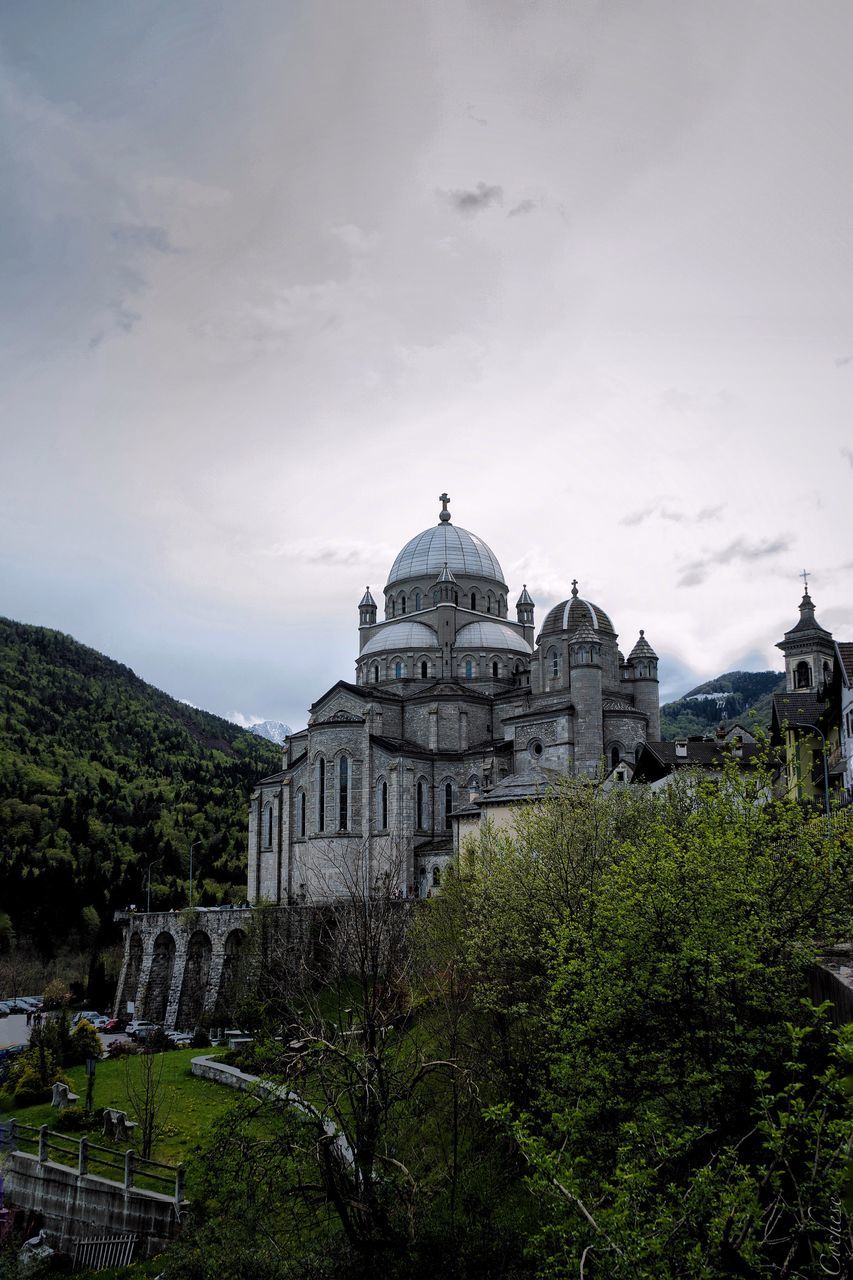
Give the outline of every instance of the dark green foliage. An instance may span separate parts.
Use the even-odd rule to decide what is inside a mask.
[[[68,940],[87,950],[108,938],[114,909],[145,904],[145,868],[157,858],[151,881],[152,908],[180,906],[187,900],[188,846],[198,839],[196,901],[206,905],[243,898],[245,878],[245,832],[248,794],[257,778],[279,767],[278,748],[224,720],[181,703],[144,682],[129,669],[57,632],[0,619],[0,903],[19,937],[26,936],[47,956]]]
[[[776,672],[736,672],[727,673],[698,686],[681,698],[663,705],[661,709],[661,738],[667,740],[692,736],[701,736],[713,731],[721,721],[741,721],[746,728],[770,729],[773,693],[784,689],[784,676]],[[704,698],[705,694],[722,694],[721,698]]]

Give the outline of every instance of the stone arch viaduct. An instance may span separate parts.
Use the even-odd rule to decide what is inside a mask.
[[[169,1029],[192,1030],[206,1017],[226,1021],[229,991],[253,913],[251,909],[229,908],[222,910],[203,910],[179,913],[118,913],[118,918],[125,930],[123,962],[117,988],[114,1016],[125,1016],[129,1002],[133,1002],[136,1019],[162,1024]]]

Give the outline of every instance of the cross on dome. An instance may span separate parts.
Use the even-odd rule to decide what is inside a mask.
[[[804,588],[806,595],[808,592],[808,572],[804,569],[800,575],[804,581]]]
[[[445,491],[439,498],[442,504],[442,510],[439,516],[440,521],[444,523],[450,522],[451,516],[448,507],[450,499]]]

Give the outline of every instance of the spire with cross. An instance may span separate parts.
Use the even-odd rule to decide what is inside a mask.
[[[808,592],[808,572],[804,569],[800,575],[803,579],[804,583],[804,592],[807,596]]]
[[[439,518],[442,523],[446,523],[450,522],[451,518],[448,506],[450,499],[445,491],[439,498],[442,504],[442,509]]]

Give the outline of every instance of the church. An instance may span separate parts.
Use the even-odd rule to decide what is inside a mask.
[[[626,659],[608,613],[581,596],[575,579],[569,596],[549,611],[537,633],[534,601],[524,585],[509,617],[509,588],[497,556],[481,538],[452,522],[448,494],[442,494],[438,522],[409,540],[394,560],[385,583],[383,617],[368,586],[358,605],[358,647],[354,680],[339,680],[310,706],[308,727],[285,740],[281,771],[259,781],[251,797],[248,833],[248,896],[250,903],[328,902],[345,893],[349,868],[366,865],[372,886],[384,885],[403,896],[426,896],[439,882],[453,850],[454,819],[506,792],[518,799],[537,794],[557,775],[601,776],[616,770],[629,774],[646,740],[660,739],[658,658],[642,631]]]

